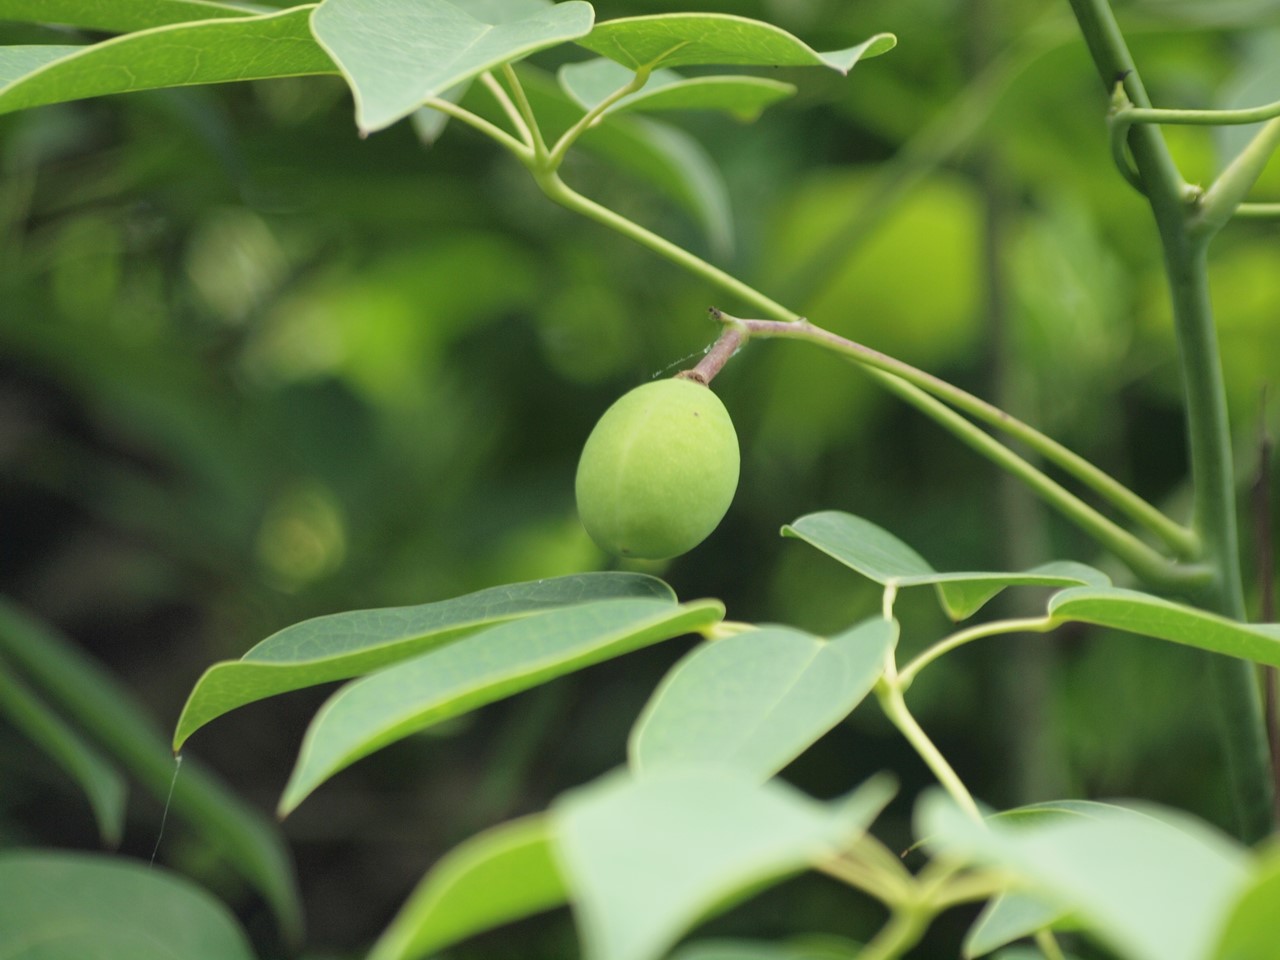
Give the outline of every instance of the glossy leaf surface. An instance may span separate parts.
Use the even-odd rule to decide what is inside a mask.
[[[91,958],[105,960],[247,960],[254,954],[228,909],[202,889],[174,873],[122,858],[66,852],[11,850],[0,853],[0,956],[19,958]]]
[[[897,43],[893,34],[878,34],[855,46],[838,51],[820,53],[786,31],[767,23],[733,15],[708,13],[668,13],[617,19],[601,22],[579,44],[630,69],[669,67],[687,65],[822,66],[846,73],[861,59],[885,53]]]
[[[621,99],[606,109],[606,115],[631,110],[645,111],[695,109],[724,111],[743,121],[753,120],[768,106],[795,93],[795,85],[765,78],[746,76],[720,76],[684,77],[670,70],[658,70],[651,75],[642,89]],[[612,60],[600,58],[563,66],[557,74],[562,89],[585,109],[592,109],[635,77],[632,71]]]
[[[1280,626],[1273,624],[1245,624],[1194,608],[1136,591],[1119,588],[1080,588],[1065,591],[1054,596],[1049,605],[1049,612],[1056,617],[1108,627],[1179,643],[1272,666],[1280,666]]]
[[[802,540],[877,583],[902,587],[935,585],[944,608],[953,619],[963,619],[973,614],[989,600],[1010,586],[1108,586],[1110,581],[1104,574],[1086,565],[1068,561],[1057,561],[1017,573],[991,572],[938,573],[920,554],[886,530],[860,517],[837,511],[825,511],[804,516],[782,529],[783,535]]]
[[[0,90],[0,113],[90,97],[160,88],[305,75],[335,73],[334,65],[308,32],[309,7],[300,7],[274,14],[174,25],[128,34],[88,46],[47,61],[18,76],[12,76]],[[10,70],[0,58],[0,69]]]
[[[409,115],[424,102],[492,68],[518,60],[529,54],[585,35],[592,27],[594,12],[590,4],[577,0],[522,10],[514,17],[507,16],[510,5],[493,4],[476,7],[444,0],[325,0],[315,11],[311,22],[316,37],[338,64],[355,97],[357,125],[363,133],[378,131]]]
[[[311,723],[278,809],[283,816],[296,807],[308,794],[336,772],[380,748],[441,721],[595,663],[711,625],[723,616],[723,606],[714,600],[678,605],[656,599],[617,599],[567,607],[491,628],[386,669],[346,686],[326,702]]]
[[[551,848],[550,825],[545,815],[508,822],[476,835],[446,854],[424,878],[372,949],[369,960],[417,960],[478,932],[564,904],[567,894]]]
[[[939,792],[924,796],[917,808],[917,832],[937,855],[1010,869],[1079,920],[1080,926],[1132,960],[1203,960],[1214,943],[1228,909],[1249,876],[1245,849],[1202,823],[1169,810],[1152,815],[1133,809],[1093,803],[1087,813],[1037,811],[1036,821],[1015,826],[998,818],[989,819],[985,827],[972,821]]]
[[[876,617],[828,640],[785,627],[766,626],[702,644],[675,666],[655,692],[632,731],[629,752],[631,769],[640,777],[683,766],[711,767],[725,766],[762,780],[772,776],[850,713],[870,691],[897,639],[897,624]]]
[[[263,698],[333,680],[346,679],[402,660],[496,623],[563,606],[615,597],[642,597],[674,602],[674,595],[664,582],[645,575],[622,573],[590,573],[490,588],[460,597],[422,605],[347,612],[319,617],[287,627],[257,644],[239,660],[220,663],[208,669],[195,686],[180,717],[174,735],[174,750],[179,749],[189,736],[205,724],[235,708]]]
[[[861,833],[893,792],[883,781],[871,781],[845,800],[824,805],[777,781],[761,782],[730,771],[683,771],[639,780],[620,773],[563,797],[553,808],[557,849],[569,884],[585,960],[657,960],[691,926],[715,910],[826,857]]]

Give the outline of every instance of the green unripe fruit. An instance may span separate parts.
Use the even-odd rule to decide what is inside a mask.
[[[740,459],[736,433],[725,406],[708,387],[690,380],[677,378],[647,383],[623,395],[602,416],[585,443],[576,475],[576,498],[581,521],[592,539],[603,549],[617,556],[663,560],[689,551],[709,535],[727,512],[738,483]]]

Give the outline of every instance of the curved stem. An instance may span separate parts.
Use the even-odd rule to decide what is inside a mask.
[[[847,356],[865,367],[893,375],[894,379],[917,387],[1013,437],[1094,491],[1131,519],[1165,542],[1177,555],[1185,559],[1193,558],[1199,550],[1198,540],[1192,532],[1173,521],[1108,474],[1051,438],[999,408],[939,378],[892,357],[807,322],[785,323],[756,320],[738,320],[752,336],[801,339],[820,344]],[[1132,541],[1141,548],[1136,555],[1145,555],[1144,563],[1159,555],[1138,541]],[[1121,530],[1125,538],[1134,539]]]
[[[909,711],[895,677],[890,676],[878,681],[875,688],[876,695],[886,716],[903,735],[930,769],[943,787],[961,809],[978,823],[983,823],[983,818],[972,796],[960,778]]]
[[[1211,235],[1223,226],[1234,214],[1280,144],[1280,116],[1267,122],[1245,148],[1221,173],[1200,199],[1197,209],[1187,228],[1194,234]]]
[[[508,117],[524,144],[532,151],[534,146],[534,140],[532,132],[524,117],[519,111],[505,89],[497,80],[490,71],[485,71],[481,76],[481,81]]]
[[[526,93],[514,69],[509,62],[502,65],[503,76],[510,87],[515,106],[519,114],[523,119],[532,140],[532,148],[535,156],[540,159],[547,156],[548,150],[535,115]]]
[[[783,321],[795,321],[800,319],[797,314],[738,279],[670,241],[578,193],[566,185],[554,171],[542,171],[534,170],[535,180],[546,195],[555,202],[626,236],[758,310]]]
[[[1264,122],[1280,115],[1280,100],[1256,107],[1237,109],[1202,109],[1146,108],[1132,107],[1124,111],[1125,119],[1128,124],[1145,123],[1180,125],[1234,125]]]
[[[911,660],[899,673],[899,685],[904,692],[922,669],[947,653],[977,639],[1017,632],[1045,633],[1053,629],[1062,622],[1051,616],[1005,620],[982,624],[956,632],[934,644]]]
[[[444,113],[472,127],[500,144],[526,163],[532,160],[533,153],[530,147],[489,121],[450,101],[440,98],[429,98],[422,105]]]
[[[923,935],[932,916],[931,912],[919,907],[903,907],[894,911],[886,924],[880,931],[858,954],[858,960],[896,960],[901,957],[917,943]]]
[[[579,137],[597,123],[611,106],[627,96],[640,90],[647,82],[651,72],[649,68],[639,68],[629,82],[605,98],[592,108],[559,138],[547,157],[547,169],[554,171],[560,166],[568,150]]]

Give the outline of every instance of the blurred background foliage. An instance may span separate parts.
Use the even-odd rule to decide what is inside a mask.
[[[511,159],[459,126],[425,149],[407,123],[360,142],[342,82],[327,78],[131,95],[0,117],[0,569],[4,591],[106,664],[166,728],[201,671],[295,620],[332,611],[434,600],[496,584],[609,566],[576,523],[571,486],[579,447],[598,414],[624,389],[690,365],[715,335],[705,307],[739,308],[663,261],[545,202]],[[899,34],[900,47],[842,77],[796,73],[800,94],[750,126],[694,113],[674,120],[716,159],[734,204],[734,252],[719,262],[828,327],[949,378],[1034,421],[1177,513],[1186,502],[1177,364],[1157,246],[1144,204],[1111,168],[1102,121],[1107,102],[1063,3],[1053,0],[726,0],[699,6],[771,20],[827,50],[883,29]],[[720,596],[733,617],[832,631],[878,609],[878,591],[815,552],[777,536],[780,525],[814,509],[847,509],[893,530],[942,569],[1024,567],[1056,556],[1104,563],[1087,542],[939,430],[877,391],[850,365],[801,344],[752,344],[716,382],[738,425],[745,460],[741,488],[725,524],[696,552],[658,568],[683,597]],[[567,678],[364,760],[322,790],[283,826],[297,859],[315,955],[350,956],[377,933],[423,870],[456,841],[621,763],[626,730],[660,676],[690,643],[682,640]],[[1001,806],[1062,796],[1143,796],[1226,821],[1211,723],[1197,704],[1200,680],[1177,650],[1094,630],[996,640],[951,657],[912,688],[919,716],[980,798]],[[1280,97],[1280,2],[1150,1],[1121,4],[1122,18],[1157,104],[1199,107],[1263,103]],[[1217,242],[1211,266],[1243,485],[1256,469],[1265,385],[1280,392],[1280,282],[1273,225],[1239,223]],[[246,706],[188,746],[257,807],[272,809],[308,718],[327,690]],[[3,841],[93,847],[93,818],[61,773],[9,728],[0,728],[0,831]],[[905,848],[910,799],[928,775],[873,710],[864,707],[785,774],[811,792],[831,797],[880,768],[897,771],[904,788],[880,830]],[[770,937],[803,928],[862,937],[879,921],[875,907],[823,879],[800,879],[715,923],[714,930]],[[685,211],[584,155],[565,172],[571,184],[702,253],[710,248]],[[559,914],[480,938],[451,957],[570,955],[569,923]],[[1241,131],[1169,130],[1189,176],[1207,177],[1241,145]],[[928,594],[899,600],[908,651],[946,630]],[[195,837],[166,835],[161,859],[207,879],[218,870]],[[146,857],[157,835],[159,804],[134,803],[123,850]],[[226,875],[214,882],[257,933],[268,925],[251,898]],[[600,1],[601,18],[682,5]],[[1256,198],[1280,200],[1280,164],[1272,163]],[[28,41],[41,32],[0,22],[0,43]]]

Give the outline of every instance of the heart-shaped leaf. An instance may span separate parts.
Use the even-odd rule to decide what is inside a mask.
[[[432,868],[375,944],[368,960],[415,960],[437,952],[473,934],[564,904],[568,898],[560,870],[553,857],[549,818],[534,816],[500,825],[472,837],[448,853]]]
[[[1057,618],[1094,624],[1183,644],[1272,666],[1280,666],[1280,624],[1245,624],[1204,611],[1137,591],[1112,587],[1106,588],[1086,587],[1067,590],[1055,595],[1049,603],[1049,613]]]
[[[716,623],[723,615],[723,606],[715,600],[678,605],[654,599],[613,599],[559,609],[496,626],[388,668],[344,687],[321,708],[309,727],[296,764],[278,808],[284,816],[326,779],[355,761],[395,741],[434,724],[595,663]]]
[[[413,606],[348,612],[319,617],[283,629],[252,648],[239,660],[214,664],[197,682],[178,721],[174,736],[175,752],[200,727],[235,708],[263,698],[330,681],[353,677],[407,658],[499,622],[558,607],[613,597],[644,597],[674,602],[674,595],[665,583],[647,575],[624,573],[589,573],[496,587],[439,602]]]
[[[106,960],[251,960],[253,952],[229,910],[206,892],[180,876],[123,858],[44,850],[11,850],[0,853],[0,955],[7,957],[86,958]]]
[[[742,121],[754,120],[768,106],[795,93],[795,85],[764,78],[745,76],[705,76],[688,78],[669,70],[658,70],[651,75],[642,89],[621,99],[605,110],[606,115],[629,110],[647,111],[693,109],[725,111]],[[635,77],[632,71],[612,60],[600,58],[563,66],[558,73],[558,80],[563,90],[586,109],[592,109]]]
[[[860,517],[837,511],[825,511],[804,516],[782,529],[782,535],[802,540],[877,583],[898,588],[934,584],[946,613],[956,620],[967,618],[1009,586],[1110,586],[1106,575],[1086,565],[1068,561],[1054,561],[1020,573],[984,572],[939,573],[913,549],[884,529]]]
[[[853,47],[821,54],[786,31],[767,23],[734,15],[707,13],[667,13],[610,20],[596,24],[589,35],[577,41],[583,47],[616,61],[631,70],[688,65],[823,66],[847,74],[859,60],[882,54],[896,46],[896,36],[886,33],[878,34]]]
[[[764,627],[703,644],[677,664],[655,692],[632,731],[629,752],[631,769],[640,777],[683,766],[709,767],[726,766],[762,780],[773,775],[844,718],[871,691],[897,638],[897,623],[876,618],[827,640],[785,627]]]
[[[61,46],[55,59],[43,52],[0,55],[0,74],[8,80],[0,89],[0,113],[91,97],[159,88],[337,72],[332,62],[311,36],[308,26],[309,6],[264,15],[187,23],[135,32],[71,50]],[[14,65],[24,64],[30,68],[24,73],[13,75]]]
[[[508,19],[500,5],[490,4],[479,10],[448,0],[323,0],[312,16],[312,31],[346,78],[355,98],[357,127],[365,134],[387,127],[415,111],[422,103],[490,69],[589,33],[595,14],[589,3],[575,0],[544,7]]]
[[[99,0],[0,0],[0,20],[21,21],[65,25],[110,32],[128,32],[185,22],[238,17],[264,12],[264,8],[247,3],[219,2],[212,0]]]
[[[617,774],[559,799],[553,807],[555,845],[568,883],[586,960],[658,960],[690,926],[717,909],[830,856],[860,835],[892,794],[892,788],[878,779],[867,783],[846,800],[822,804],[777,781],[766,782],[724,769],[669,771],[644,780]]]
[[[1131,960],[1203,960],[1216,939],[1228,910],[1248,879],[1246,849],[1199,822],[1173,811],[1145,812],[1141,810],[1094,804],[1087,814],[1038,812],[1036,821],[1015,826],[996,817],[977,824],[942,794],[933,791],[921,799],[917,809],[917,833],[938,856],[1008,869],[1032,884],[1032,890],[1072,913],[1083,927]]]

